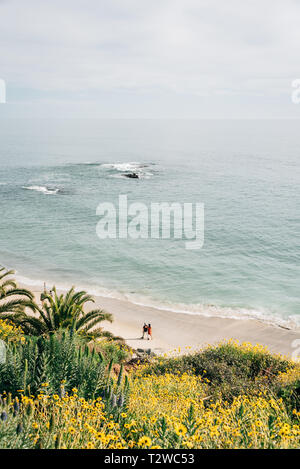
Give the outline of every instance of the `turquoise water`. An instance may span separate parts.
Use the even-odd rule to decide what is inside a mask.
[[[72,284],[87,288],[93,292],[169,309],[194,313],[236,317],[257,317],[288,325],[300,324],[299,282],[300,278],[299,215],[300,152],[299,125],[297,121],[170,121],[100,120],[14,121],[1,121],[0,132],[0,194],[1,200],[0,263],[16,269],[21,279],[40,284],[44,281],[67,287]],[[187,251],[183,240],[118,240],[99,240],[96,235],[96,208],[100,202],[110,201],[117,203],[119,194],[127,194],[129,202],[201,202],[205,204],[205,243],[200,251]],[[123,176],[129,170],[137,171],[141,179],[128,179]]]

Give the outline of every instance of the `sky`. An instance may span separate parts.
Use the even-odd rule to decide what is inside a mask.
[[[300,42],[300,0],[294,0],[95,0],[0,0],[0,78],[6,82],[6,104],[0,104],[0,117],[79,117],[130,118],[300,118],[300,106],[292,102],[292,81],[300,78],[299,46]]]

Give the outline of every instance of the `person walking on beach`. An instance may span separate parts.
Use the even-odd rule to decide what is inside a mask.
[[[148,327],[146,323],[144,323],[143,328],[142,339],[146,338],[145,337],[145,335],[148,331]]]
[[[149,340],[151,339],[152,341],[152,329],[151,324],[148,324],[147,333],[148,331],[148,340]]]

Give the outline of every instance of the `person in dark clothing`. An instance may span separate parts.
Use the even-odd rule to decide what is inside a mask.
[[[146,338],[145,337],[145,333],[146,335],[148,331],[148,327],[146,323],[144,323],[143,328],[142,335],[142,339]]]

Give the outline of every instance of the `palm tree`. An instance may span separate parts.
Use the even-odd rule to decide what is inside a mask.
[[[84,291],[75,292],[74,286],[64,295],[58,295],[55,286],[50,292],[46,291],[41,294],[41,306],[32,303],[32,310],[34,307],[38,316],[29,315],[25,312],[15,315],[14,322],[22,328],[25,334],[38,336],[52,332],[61,329],[71,329],[84,335],[89,338],[107,337],[111,339],[121,339],[114,337],[109,331],[104,331],[100,324],[101,322],[106,321],[112,322],[113,318],[111,314],[99,309],[95,309],[86,313],[84,311],[85,304],[89,302],[94,302],[93,297],[89,295]]]
[[[33,298],[33,294],[29,291],[22,288],[18,288],[16,283],[12,276],[15,272],[12,270],[7,270],[4,268],[0,268],[0,319],[11,319],[12,315],[18,314],[23,312],[25,307],[31,304]]]

